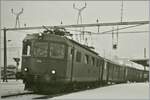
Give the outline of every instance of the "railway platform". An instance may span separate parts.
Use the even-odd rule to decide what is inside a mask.
[[[14,80],[8,80],[8,82],[2,82],[1,80],[1,84],[0,95],[2,96],[9,95],[17,93],[22,93],[27,91],[24,91],[24,85],[22,81],[23,80],[16,80],[18,81]]]
[[[108,86],[95,89],[88,90],[75,93],[73,93],[65,95],[59,97],[51,98],[55,100],[55,99],[60,100],[70,100],[72,99],[79,100],[77,99],[82,100],[80,99],[87,100],[85,99],[92,100],[148,100],[150,99],[149,94],[149,83],[147,82],[145,83],[133,83],[117,84]]]
[[[73,99],[78,100],[85,99],[83,100],[88,99],[93,100],[98,99],[102,100],[107,99],[114,100],[118,99],[119,100],[121,99],[126,100],[149,100],[149,82],[144,82],[142,83],[130,83],[116,84],[107,86],[94,89],[87,90],[70,93],[58,96],[48,96],[36,94],[30,95],[17,96],[6,98],[3,99],[6,100],[22,100],[20,99],[27,100],[32,100],[34,98],[44,98],[48,100],[69,100]],[[1,82],[1,88],[0,90],[1,96],[9,95],[17,93],[24,93],[29,91],[24,91],[24,85],[21,80],[15,81],[17,80],[8,80],[8,82]]]

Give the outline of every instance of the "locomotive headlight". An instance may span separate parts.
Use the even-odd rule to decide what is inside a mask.
[[[39,33],[38,39],[40,40],[44,38],[43,37],[42,33]]]
[[[42,33],[39,33],[39,36],[42,36]]]
[[[57,72],[54,70],[52,70],[51,73],[54,74]]]
[[[24,68],[24,71],[27,72],[28,70],[28,68]]]

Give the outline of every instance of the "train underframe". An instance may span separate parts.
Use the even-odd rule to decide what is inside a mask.
[[[80,82],[76,81],[66,81],[63,79],[58,79],[54,77],[51,77],[50,80],[45,80],[44,77],[38,76],[28,75],[23,78],[24,85],[25,83],[25,88],[26,90],[30,90],[35,92],[46,93],[53,93],[68,92],[76,90],[81,90],[95,88],[107,85],[116,84],[124,83],[128,81],[129,80],[124,81],[126,80],[119,81],[118,79],[117,81],[111,80],[107,80],[91,81]]]
[[[102,81],[92,81],[82,82],[72,81],[74,82],[68,81],[63,81],[51,80],[47,82],[48,81],[39,80],[41,79],[35,79],[37,80],[33,79],[30,75],[30,77],[27,77],[23,79],[23,81],[25,85],[25,90],[28,90],[40,93],[55,93],[66,92],[70,92],[76,90],[81,90],[95,88],[100,87],[108,84],[106,83],[108,82]]]

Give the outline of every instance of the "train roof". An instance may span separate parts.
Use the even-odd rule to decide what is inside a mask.
[[[45,37],[48,38],[48,36],[54,36],[65,41],[66,41],[66,40],[79,46],[97,55],[98,55],[98,53],[94,51],[88,46],[81,44],[75,41],[64,36],[62,36],[51,34],[46,34],[47,36]],[[33,39],[38,39],[38,33],[33,33],[35,34],[27,34],[27,35],[24,40]],[[45,39],[47,40],[49,39]]]
[[[98,55],[98,53],[92,50],[89,46],[85,45],[83,45],[71,39],[67,38],[69,41],[78,45],[81,47],[82,47],[87,50],[97,55]]]
[[[136,63],[128,60],[116,59],[112,59],[104,58],[105,60],[114,64],[115,64],[128,67],[140,70],[144,70],[144,66]]]
[[[133,68],[140,70],[144,70],[144,66],[131,61],[127,60],[118,60],[118,64],[119,63],[123,65],[128,67]]]
[[[139,69],[140,70],[144,70],[144,66],[131,61],[127,60],[125,61],[125,65],[131,68]]]

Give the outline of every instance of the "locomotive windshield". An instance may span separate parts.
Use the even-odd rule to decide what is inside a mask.
[[[48,43],[46,42],[36,42],[34,45],[34,56],[37,57],[47,57],[48,53]]]
[[[50,50],[49,53],[50,57],[53,58],[63,59],[65,54],[64,55],[65,50],[65,46],[62,44],[54,43],[50,43],[49,50]]]

